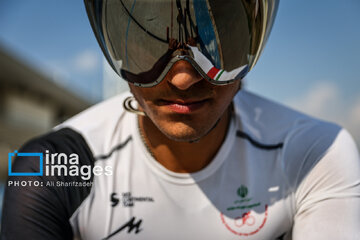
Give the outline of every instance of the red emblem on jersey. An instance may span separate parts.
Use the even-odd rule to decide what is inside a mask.
[[[228,230],[237,235],[242,236],[248,236],[253,235],[260,231],[264,226],[267,220],[268,214],[268,207],[269,206],[265,205],[265,210],[264,215],[262,219],[259,219],[262,221],[257,221],[252,211],[249,211],[244,213],[240,216],[235,218],[230,218],[226,217],[223,213],[220,214],[221,220]]]
[[[248,189],[245,185],[241,185],[236,192],[240,199],[233,201],[234,206],[229,206],[226,210],[226,212],[220,214],[221,220],[227,229],[233,233],[240,236],[249,236],[258,233],[264,226],[267,220],[268,214],[268,205],[262,205],[261,202],[253,202],[253,198],[247,198],[248,193]]]

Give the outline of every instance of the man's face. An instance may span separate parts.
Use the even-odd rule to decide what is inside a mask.
[[[227,109],[233,98],[239,88],[240,81],[236,81],[231,84],[223,86],[216,86],[203,79],[199,73],[186,61],[177,61],[167,74],[164,80],[156,86],[149,88],[136,87],[136,86],[129,84],[131,91],[140,105],[139,109],[144,111],[161,132],[169,138],[176,141],[194,141],[206,135],[223,115]]]

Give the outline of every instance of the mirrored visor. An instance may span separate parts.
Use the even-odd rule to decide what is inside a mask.
[[[222,84],[243,78],[256,62],[267,39],[277,9],[278,1],[274,0],[229,0],[225,1],[217,0],[85,0],[89,18],[96,36],[107,59],[116,72],[128,81],[142,85],[154,85],[160,81],[171,67],[173,63],[179,60],[186,60],[194,66],[204,78],[216,84]]]

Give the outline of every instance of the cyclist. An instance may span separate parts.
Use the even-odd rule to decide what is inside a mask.
[[[355,143],[347,131],[334,124],[315,119],[241,89],[241,81],[257,62],[268,37],[280,2],[276,0],[166,0],[162,1],[84,0],[91,24],[103,52],[113,69],[128,82],[131,92],[122,94],[88,109],[58,126],[50,133],[30,141],[19,151],[30,153],[44,153],[53,157],[78,156],[72,164],[69,159],[62,169],[72,168],[77,174],[64,174],[36,176],[11,176],[8,181],[42,181],[44,186],[23,188],[10,186],[6,189],[2,228],[2,239],[255,239],[360,239],[360,162]],[[39,172],[40,166],[36,161],[23,160],[18,157],[12,167],[12,172]],[[83,186],[69,185],[51,186],[50,182],[83,182],[86,171],[75,171],[91,165],[92,175]],[[53,167],[57,163],[44,161],[44,169]]]

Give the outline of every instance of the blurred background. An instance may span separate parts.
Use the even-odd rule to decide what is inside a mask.
[[[0,207],[2,202],[4,183],[7,176],[7,154],[17,149],[31,137],[44,133],[60,122],[96,103],[127,89],[127,85],[115,74],[104,59],[89,24],[82,0],[67,0],[63,1],[49,0],[0,0]],[[360,145],[360,4],[360,0],[326,0],[314,1],[308,0],[296,1],[281,1],[279,10],[271,36],[260,60],[246,79],[245,87],[251,91],[319,118],[335,122],[347,128]]]

